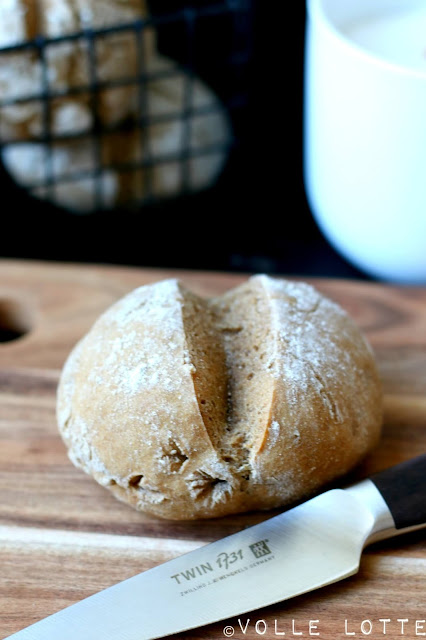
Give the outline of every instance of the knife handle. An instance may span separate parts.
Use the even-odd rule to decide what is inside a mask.
[[[379,491],[386,503],[392,515],[397,530],[426,525],[426,455],[423,455],[380,472],[370,477],[370,479]]]

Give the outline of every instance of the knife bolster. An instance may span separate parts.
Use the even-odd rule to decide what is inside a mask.
[[[366,536],[364,547],[379,540],[392,537],[398,533],[391,513],[389,507],[376,487],[370,479],[366,479],[356,484],[346,488],[345,491],[358,501],[369,513],[371,517],[371,527]]]

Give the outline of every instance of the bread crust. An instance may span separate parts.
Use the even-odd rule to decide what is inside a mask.
[[[381,387],[372,351],[351,318],[337,305],[306,284],[255,276],[239,287],[216,299],[205,300],[190,292],[177,280],[169,280],[136,289],[105,312],[72,352],[64,367],[58,391],[58,424],[72,461],[121,499],[137,509],[170,519],[206,518],[257,509],[268,509],[288,504],[308,495],[355,466],[378,442],[382,420]]]

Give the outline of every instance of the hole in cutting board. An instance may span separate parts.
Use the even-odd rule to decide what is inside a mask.
[[[31,325],[30,314],[22,303],[12,300],[0,300],[0,343],[10,342],[19,339],[28,333],[32,329]]]

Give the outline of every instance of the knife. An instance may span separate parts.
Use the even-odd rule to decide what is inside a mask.
[[[153,568],[100,592],[10,636],[10,640],[147,640],[152,640],[242,614],[313,590],[353,575],[358,571],[362,550],[367,544],[426,526],[426,454],[377,474],[345,489],[332,489],[275,517]]]

